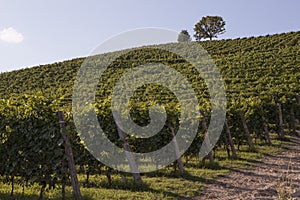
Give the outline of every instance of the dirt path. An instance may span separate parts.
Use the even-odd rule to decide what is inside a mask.
[[[264,157],[259,163],[255,163],[253,169],[235,169],[227,176],[213,180],[211,184],[208,184],[201,195],[194,198],[194,200],[209,199],[218,199],[222,200],[237,199],[266,199],[278,199],[278,185],[280,184],[282,189],[283,189],[289,198],[285,199],[300,199],[300,138],[293,138],[293,145],[287,147],[288,150],[278,155]],[[292,180],[292,189],[290,186]]]

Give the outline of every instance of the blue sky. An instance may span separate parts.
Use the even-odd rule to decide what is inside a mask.
[[[192,36],[194,26],[203,16],[212,15],[221,15],[226,22],[226,33],[219,38],[232,38],[263,35],[300,30],[300,0],[294,0],[227,0],[201,0],[104,0],[88,0],[84,1],[76,0],[53,0],[49,1],[31,0],[0,0],[0,72],[55,62],[89,55],[92,50],[107,39],[122,32],[133,29],[147,27],[160,27],[175,30],[179,32],[183,29],[187,29]]]

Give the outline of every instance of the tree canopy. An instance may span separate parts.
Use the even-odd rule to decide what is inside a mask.
[[[200,41],[203,37],[203,39],[210,38],[208,39],[212,40],[212,38],[217,38],[217,36],[224,33],[225,31],[225,22],[222,17],[218,16],[208,16],[204,17],[195,25],[194,29],[195,33],[194,36],[195,37],[197,41]]]
[[[177,41],[180,42],[186,42],[191,41],[191,38],[187,30],[183,30],[179,33]]]

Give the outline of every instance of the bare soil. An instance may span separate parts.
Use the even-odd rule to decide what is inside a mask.
[[[291,145],[287,146],[285,151],[277,155],[269,155],[264,157],[260,162],[254,163],[252,169],[233,169],[233,172],[224,177],[219,178],[212,181],[205,187],[201,195],[194,198],[194,200],[211,199],[229,200],[234,199],[251,199],[256,200],[261,199],[265,200],[272,199],[300,199],[300,138],[293,137]]]

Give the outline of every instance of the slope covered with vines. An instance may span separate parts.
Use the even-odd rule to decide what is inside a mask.
[[[13,183],[15,177],[21,177],[20,184],[37,183],[41,184],[43,190],[48,185],[54,185],[58,183],[64,184],[66,167],[63,146],[63,141],[61,137],[56,113],[59,109],[65,113],[75,157],[76,165],[88,168],[85,173],[96,172],[101,173],[99,169],[105,169],[109,181],[111,170],[95,159],[85,148],[76,131],[72,117],[71,108],[71,103],[74,81],[84,58],[73,59],[73,60],[9,72],[0,73],[0,174],[6,177],[7,181]],[[215,150],[224,146],[228,151],[228,157],[236,157],[235,145],[247,144],[252,152],[255,148],[253,137],[265,140],[267,144],[271,146],[270,132],[275,132],[280,139],[285,136],[287,127],[295,135],[300,113],[299,107],[300,101],[300,31],[275,35],[228,40],[208,41],[200,43],[210,54],[224,79],[227,99],[227,117],[223,132]],[[178,118],[181,112],[180,104],[173,93],[165,87],[153,84],[144,85],[134,92],[130,102],[132,120],[139,125],[144,126],[149,123],[149,109],[152,105],[157,104],[163,105],[167,113],[167,122],[158,134],[148,139],[137,138],[129,134],[120,141],[120,133],[111,112],[111,95],[116,82],[130,69],[149,62],[165,64],[177,70],[190,82],[198,98],[201,115],[201,121],[197,136],[189,149],[184,153],[185,160],[197,156],[207,128],[211,114],[211,107],[206,83],[195,69],[181,57],[175,54],[159,49],[167,47],[175,52],[189,52],[188,48],[198,46],[194,41],[187,44],[173,44],[157,45],[155,49],[149,47],[133,49],[125,53],[117,52],[100,55],[100,60],[111,56],[120,55],[105,71],[98,84],[95,109],[98,117],[108,138],[120,147],[124,147],[124,143],[128,144],[131,150],[138,152],[151,152],[164,146],[171,141],[179,125]],[[179,158],[176,162],[183,172],[183,164]],[[210,163],[214,161],[210,151],[209,152]],[[186,99],[190,98],[190,94],[183,94]]]

